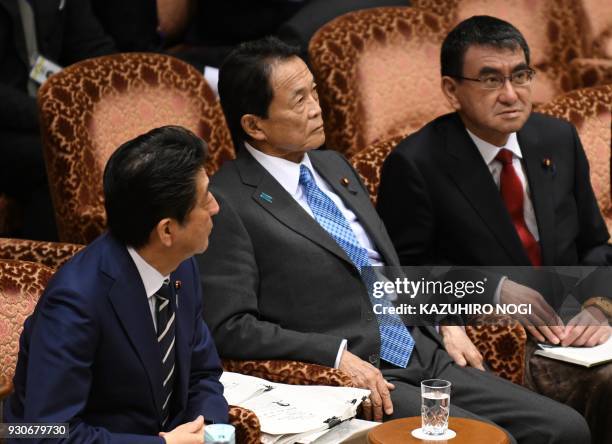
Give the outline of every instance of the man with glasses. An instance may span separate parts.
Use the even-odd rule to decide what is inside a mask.
[[[532,112],[531,87],[535,72],[529,65],[529,47],[520,32],[509,23],[489,16],[474,16],[458,24],[444,40],[441,52],[442,91],[456,112],[439,117],[405,140],[389,155],[383,167],[378,202],[378,209],[400,257],[401,265],[448,264],[468,266],[516,266],[609,265],[612,260],[612,248],[607,244],[609,236],[590,183],[588,162],[575,128],[569,123]],[[593,346],[605,342],[610,335],[605,298],[595,298],[568,323],[578,325],[566,328],[560,320],[555,324],[525,325],[536,341],[575,346]],[[596,428],[609,428],[601,418],[603,408],[612,411],[602,396],[609,398],[612,365],[592,371],[584,370],[582,379],[587,380],[598,371],[608,382],[590,396],[578,396],[575,384],[550,384],[547,377],[539,388],[542,392],[568,403],[581,412],[591,411],[587,417],[596,437]],[[503,302],[520,301],[549,307],[540,294],[509,279],[501,280],[497,297]],[[545,369],[558,376],[560,367],[569,375],[572,367],[554,362]],[[599,407],[588,408],[589,402],[600,403]]]

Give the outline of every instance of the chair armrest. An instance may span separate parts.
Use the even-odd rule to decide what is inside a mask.
[[[0,401],[7,397],[11,392],[12,392],[13,388],[12,380],[9,379],[2,375],[0,375]]]
[[[351,378],[346,374],[340,370],[315,364],[285,360],[248,360],[244,361],[224,359],[223,366],[226,371],[240,373],[269,380],[274,382],[297,385],[321,385],[354,387]]]
[[[466,332],[472,341],[481,353],[485,361],[495,374],[517,384],[524,384],[524,376],[526,345],[527,336],[525,330],[519,322],[508,316],[481,316],[472,320],[466,328]]]
[[[253,444],[260,444],[261,432],[260,423],[258,418],[255,413],[250,410],[237,406],[230,406],[229,413],[229,423],[235,427],[235,433],[236,443]]]
[[[85,246],[80,244],[76,244],[19,239],[5,238],[0,238],[0,259],[7,259],[33,262],[45,265],[55,270],[59,268]]]

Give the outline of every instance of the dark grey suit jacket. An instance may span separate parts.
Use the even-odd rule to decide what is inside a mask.
[[[359,273],[345,253],[327,233],[246,150],[241,150],[236,160],[224,164],[211,180],[210,189],[220,203],[220,213],[216,216],[208,250],[199,257],[204,294],[204,317],[212,332],[222,357],[240,359],[291,359],[333,366],[343,337],[347,339],[349,351],[378,366],[379,361],[380,338],[378,327],[367,292]],[[313,166],[358,217],[386,264],[398,265],[398,259],[384,226],[371,204],[368,194],[355,171],[341,155],[332,151],[319,150],[308,153]],[[341,185],[344,178],[348,179],[348,186]]]

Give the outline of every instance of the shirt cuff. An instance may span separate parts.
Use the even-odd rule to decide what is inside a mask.
[[[334,367],[334,368],[338,369],[339,367],[343,352],[347,349],[347,340],[343,339],[340,345],[335,362]]]
[[[502,276],[499,281],[498,285],[494,294],[493,301],[494,304],[498,304],[500,303],[501,295],[501,291],[502,285],[507,278],[507,276]]]

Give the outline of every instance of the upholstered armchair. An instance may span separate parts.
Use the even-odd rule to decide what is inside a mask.
[[[531,50],[531,64],[538,72],[533,85],[533,98],[536,103],[545,103],[557,95],[577,88],[612,83],[612,60],[603,60],[603,54],[609,49],[612,54],[612,42],[606,34],[609,25],[612,30],[612,11],[606,2],[595,2],[587,0],[543,0],[527,2],[522,0],[493,1],[489,0],[414,0],[410,3],[416,8],[439,15],[444,26],[449,30],[459,22],[473,15],[489,15],[498,17],[511,23],[518,28],[525,37]]]
[[[482,354],[485,361],[494,373],[517,384],[523,384],[527,335],[522,326],[515,320],[506,316],[489,316],[485,317],[475,317],[466,327],[467,334]],[[354,155],[350,160],[354,167],[360,174],[370,194],[371,200],[375,205],[379,186],[382,164],[388,155],[406,135],[399,134],[389,139],[376,143]]]
[[[611,168],[610,170],[612,139],[612,85],[603,86],[578,90],[565,94],[538,108],[540,112],[564,119],[570,122],[576,127],[590,165],[590,173],[591,183],[601,211],[609,230],[612,232]]]
[[[409,7],[385,7],[350,12],[331,21],[319,29],[311,39],[309,47],[309,57],[318,88],[320,102],[324,117],[327,146],[343,152],[349,156],[374,143],[388,139],[398,134],[415,131],[428,121],[451,110],[440,90],[439,59],[440,44],[447,32],[441,19],[434,14]]]
[[[207,141],[211,156],[206,168],[209,174],[217,170],[222,161],[234,157],[233,145],[219,102],[199,71],[184,62],[166,55],[143,53],[131,53],[106,56],[77,63],[52,76],[39,90],[39,105],[46,163],[60,240],[74,243],[87,244],[104,230],[106,223],[103,204],[102,177],[104,166],[113,151],[122,143],[153,128],[169,124],[184,126]]]

